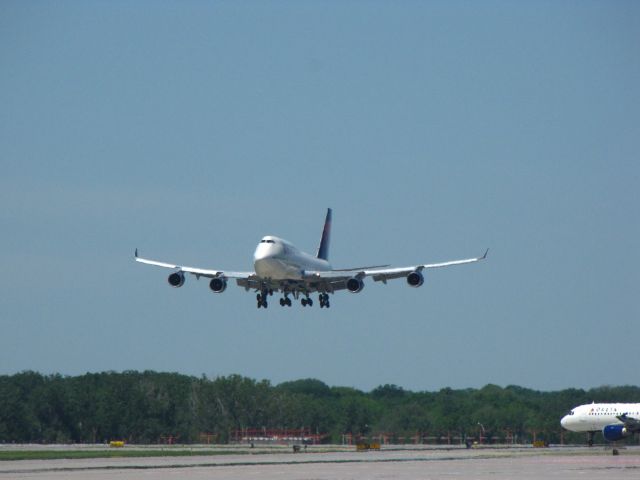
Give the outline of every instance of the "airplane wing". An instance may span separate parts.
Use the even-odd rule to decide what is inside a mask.
[[[198,278],[200,277],[213,278],[223,276],[228,278],[241,279],[255,276],[255,272],[236,272],[223,270],[207,269],[178,265],[143,258],[138,256],[138,251],[136,248],[135,253],[135,260],[140,263],[173,269],[194,275]]]
[[[323,272],[306,272],[307,279],[315,278],[338,283],[343,282],[351,278],[355,278],[362,279],[366,277],[371,277],[375,281],[381,281],[385,284],[389,279],[404,278],[415,272],[420,272],[425,269],[441,268],[451,266],[473,263],[486,259],[488,252],[488,248],[483,255],[479,257],[428,264],[421,264],[412,266],[392,268],[370,267],[366,267],[362,269],[346,269],[334,270]],[[346,284],[341,288],[347,288]]]
[[[636,431],[640,431],[640,419],[635,419],[637,418],[629,417],[626,413],[617,417],[619,420],[623,422],[625,427],[630,430],[635,432]]]
[[[360,269],[345,269],[325,271],[308,271],[304,272],[303,280],[293,287],[299,290],[311,292],[316,291],[333,292],[339,290],[347,289],[354,293],[361,291],[364,286],[363,279],[370,276],[375,281],[381,281],[386,284],[389,279],[406,278],[409,285],[413,287],[419,287],[424,281],[422,271],[426,269],[439,268],[476,262],[486,259],[488,252],[488,248],[483,255],[479,257],[437,263],[425,264],[395,268],[367,267]]]
[[[486,259],[488,252],[488,248],[483,255],[479,257],[457,260],[428,264],[417,265],[408,267],[393,268],[387,269],[379,269],[365,270],[365,275],[370,276],[376,281],[381,281],[385,284],[388,279],[404,278],[414,272],[420,272],[425,269],[429,269],[440,268],[458,265],[473,263]]]

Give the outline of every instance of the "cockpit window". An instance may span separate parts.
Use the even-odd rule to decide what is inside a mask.
[[[270,243],[275,244],[275,241],[274,240],[264,239],[259,243]]]

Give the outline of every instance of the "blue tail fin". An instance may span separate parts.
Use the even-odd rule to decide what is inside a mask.
[[[332,209],[328,207],[325,221],[321,239],[317,254],[317,258],[325,260],[328,260],[328,254],[329,248],[330,236],[332,217]]]

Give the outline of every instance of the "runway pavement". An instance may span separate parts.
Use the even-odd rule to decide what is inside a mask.
[[[533,479],[548,478],[589,480],[594,479],[626,479],[640,477],[640,446],[620,449],[620,455],[614,456],[610,448],[562,447],[538,448],[524,447],[467,449],[463,448],[405,447],[385,447],[380,451],[358,452],[351,448],[335,447],[336,451],[326,447],[310,447],[307,453],[291,453],[287,448],[246,450],[248,449],[219,448],[215,455],[202,455],[206,452],[212,452],[211,447],[201,448],[187,446],[172,448],[192,449],[193,456],[179,457],[78,459],[74,460],[29,460],[0,462],[0,479],[102,479],[111,478],[127,480],[150,479],[175,479],[187,477],[191,479],[262,479],[266,480],[383,479],[430,479],[453,478],[480,479]],[[68,446],[70,450],[84,447]],[[95,445],[83,448],[96,449]],[[5,447],[1,449],[30,447]]]

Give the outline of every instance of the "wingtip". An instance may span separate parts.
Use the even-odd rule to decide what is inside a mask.
[[[138,249],[136,248],[134,253],[134,257],[137,258],[138,258]]]
[[[490,248],[487,248],[484,254],[481,258],[482,259],[486,259],[489,249]]]

